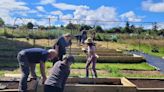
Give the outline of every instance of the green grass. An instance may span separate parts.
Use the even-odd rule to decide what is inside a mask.
[[[101,70],[105,69],[106,70],[113,68],[111,69],[117,69],[121,70],[125,69],[132,70],[154,70],[156,69],[150,66],[146,63],[141,63],[131,64],[127,64],[123,63],[125,64],[119,63],[107,63],[103,64],[101,63],[97,63],[96,68],[96,69]],[[85,63],[76,63],[72,65],[71,68],[74,69],[85,69]]]
[[[99,70],[104,70],[108,72],[105,74],[98,74],[99,77],[105,77],[103,78],[108,77],[136,77],[151,78],[164,78],[164,76],[160,75],[156,75],[150,76],[149,74],[149,76],[142,74],[124,74],[119,71],[124,70],[155,70],[155,68],[150,66],[146,63],[129,64],[125,64],[113,63],[103,64],[97,63],[96,69]],[[72,69],[85,69],[85,63],[76,63],[72,65],[71,68]],[[10,72],[6,70],[7,71],[3,70],[0,70],[0,75],[1,77],[4,73],[8,72],[6,73],[20,73],[19,69],[17,68],[16,70],[12,71],[10,71]],[[52,62],[46,62],[46,71],[47,75],[49,74],[49,70],[52,66]],[[75,74],[71,73],[70,76],[75,77],[85,77],[85,72],[83,73],[79,75],[80,74]],[[40,67],[38,63],[36,67],[36,72],[38,76],[42,76],[40,74]],[[91,73],[90,76],[91,78]],[[77,72],[79,72],[78,70]]]
[[[164,47],[159,47],[159,53],[155,53],[151,51],[152,49],[152,47],[148,45],[142,44],[141,44],[139,48],[139,45],[129,45],[131,49],[135,49],[141,51],[145,53],[147,53],[151,55],[159,57],[163,57],[164,55]]]
[[[103,64],[97,63],[96,69],[99,70],[104,70],[108,71],[108,74],[98,75],[101,77],[123,77],[123,76],[127,77],[131,75],[124,75],[120,73],[120,70],[127,70],[125,69],[130,70],[154,70],[156,69],[150,66],[146,63],[130,64],[125,64],[113,63]],[[85,69],[85,63],[76,63],[72,65],[71,68],[72,69]],[[48,74],[48,70],[50,69],[47,69],[52,67],[52,63],[50,62],[46,62],[46,71],[47,71],[46,73]],[[40,69],[39,64],[37,64],[37,68],[36,70],[38,71],[36,71],[39,76],[40,76]],[[83,75],[72,74],[69,76],[78,76],[85,77],[85,73],[81,74]],[[138,74],[134,74],[130,76],[136,77],[134,76],[139,76]],[[139,75],[142,77],[146,77],[146,75]],[[161,77],[157,75],[157,76],[154,77]]]

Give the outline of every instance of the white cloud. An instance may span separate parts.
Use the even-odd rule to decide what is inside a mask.
[[[75,10],[79,8],[88,8],[86,9],[90,8],[88,6],[80,5],[79,6],[75,5],[68,4],[64,3],[55,3],[51,5],[53,5],[53,6],[62,10]]]
[[[31,9],[25,6],[27,4],[24,2],[18,2],[15,0],[1,0],[0,3],[0,9],[4,9],[12,11],[15,10],[28,10]]]
[[[63,23],[64,21],[64,24],[69,24],[67,23],[72,22],[72,21],[68,19],[73,19],[73,15],[71,14],[65,14],[67,15],[63,15],[59,16]]]
[[[45,5],[55,3],[55,0],[41,0],[40,3],[40,4]]]
[[[36,9],[40,12],[46,12],[43,6],[37,6]]]
[[[95,10],[88,9],[84,8],[80,8],[76,9],[74,13],[72,14],[74,14],[74,18],[76,19],[87,20],[92,20],[92,21],[78,21],[83,24],[94,25],[100,25],[104,28],[109,28],[114,25],[115,25],[114,23],[104,22],[103,21],[115,21],[117,20],[116,16],[117,18],[117,13],[115,8],[114,7],[110,7],[102,6],[100,7]],[[101,21],[103,22],[96,22],[96,19],[97,20]],[[94,22],[93,20],[95,20]]]
[[[12,17],[11,16],[14,11],[18,11],[16,12],[21,11],[19,12],[25,11],[29,11],[30,9],[31,8],[27,7],[25,2],[18,2],[15,0],[1,0],[0,3],[0,13],[1,11],[0,16],[5,22],[5,23],[9,24],[7,23],[13,24],[13,20],[14,21]],[[24,15],[26,14],[21,14]]]
[[[51,14],[56,15],[62,15],[64,14],[60,11],[52,11]]]
[[[60,15],[60,18],[63,19],[81,19],[79,20],[72,20],[71,22],[79,24],[97,25],[101,25],[104,28],[109,28],[114,25],[118,23],[101,22],[96,22],[96,20],[107,21],[117,21],[118,19],[116,18],[117,16],[116,8],[112,7],[102,6],[94,10],[90,9],[90,7],[85,5],[78,5],[80,6],[74,5],[63,3],[55,3],[57,4],[53,4],[53,6],[60,9],[61,10],[73,10],[73,14],[65,14],[65,15],[60,11],[51,12],[52,15],[54,12],[54,15]],[[69,23],[70,20],[65,20],[62,22],[66,23]],[[85,20],[89,20],[90,21],[85,21]]]
[[[123,21],[129,21],[134,22],[138,22],[142,21],[142,18],[144,17],[138,16],[132,11],[128,11],[130,12],[127,12],[121,15],[120,16]]]
[[[151,0],[145,0],[147,1],[143,1],[142,4],[142,8],[145,10],[152,12],[164,12],[164,0],[160,2],[156,3],[155,3]]]

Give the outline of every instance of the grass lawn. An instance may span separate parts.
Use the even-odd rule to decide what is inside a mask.
[[[142,74],[125,74],[121,73],[121,70],[132,70],[141,71],[139,70],[144,71],[151,71],[155,70],[155,68],[150,66],[146,63],[142,63],[130,64],[114,63],[107,63],[105,64],[97,63],[96,69],[98,70],[96,71],[105,71],[105,73],[101,74],[100,74],[101,72],[98,73],[99,77],[137,77],[152,78],[164,78],[164,76],[160,75],[147,75],[140,73]],[[75,69],[76,71],[75,72],[71,72],[70,76],[79,77],[85,77],[85,63],[76,63],[72,65],[71,68],[73,70]],[[52,67],[52,63],[51,62],[47,62],[46,65],[47,72],[45,73],[50,73],[48,72],[49,68],[51,68]],[[38,64],[37,67],[37,74],[40,75],[39,66]],[[84,71],[79,71],[82,70]]]
[[[128,40],[127,42],[119,42],[121,43],[117,42],[119,43],[111,42],[98,42],[96,43],[101,44],[102,47],[109,48],[117,49],[128,50],[135,50],[133,49],[137,50],[147,53],[154,56],[160,57],[164,57],[164,48],[163,43],[164,45],[164,39],[163,41],[161,40],[160,39],[161,44],[157,44],[160,46],[158,46],[159,50],[159,53],[157,53],[151,52],[151,51],[153,47],[154,46],[150,46],[152,45],[148,44],[148,42],[146,43],[144,43],[139,46],[136,41],[136,43],[134,43],[135,41],[132,43],[131,41],[130,43],[131,39],[128,44]]]
[[[150,66],[146,63],[142,63],[130,64],[114,63],[107,63],[105,64],[97,63],[96,69],[99,71],[106,71],[105,74],[100,75],[99,73],[99,77],[124,77],[122,76],[126,77],[130,77],[128,76],[135,77],[151,77],[149,76],[140,74],[126,75],[125,75],[121,73],[120,74],[120,70],[140,70],[144,71],[142,70],[150,71],[155,70],[155,68]],[[71,67],[71,69],[79,69],[82,70],[80,69],[84,70],[85,68],[85,63],[74,63]],[[12,73],[16,74],[21,72],[20,71],[18,68],[13,71],[5,70],[0,70],[0,74],[1,76],[5,73]],[[49,70],[52,66],[52,63],[50,62],[46,62],[46,73],[49,74]],[[81,72],[80,74],[82,75],[78,75],[78,73],[71,73],[70,76],[76,76],[85,77],[85,72]],[[40,68],[38,63],[36,67],[37,69],[36,68],[37,75],[41,76],[40,75]],[[156,75],[158,76],[150,76],[152,77],[162,77],[159,75],[160,76]],[[79,72],[78,70],[76,71]]]
[[[27,43],[25,39],[15,39],[12,41],[13,40],[0,39],[1,43],[0,44],[0,53],[4,53],[2,54],[0,54],[0,76],[1,76],[5,73],[12,73],[17,74],[15,73],[20,73],[20,70],[18,68],[18,64],[15,56],[19,50],[24,48],[31,47],[32,47],[32,43]],[[103,74],[98,74],[100,78],[101,77],[136,77],[153,77],[157,78],[162,77],[164,78],[164,76],[159,75],[157,74],[152,76],[148,76],[143,74],[124,74],[120,71],[123,70],[147,70],[149,71],[154,70],[156,69],[150,66],[146,63],[127,64],[113,63],[106,63],[104,64],[98,63],[96,67],[97,70],[100,71],[105,71],[105,73]],[[72,76],[80,76],[85,77],[85,63],[76,63],[71,66],[72,69],[77,69],[77,71],[75,72],[81,72],[78,70],[83,70],[80,75],[78,74],[80,73],[73,73],[73,72],[69,75]],[[48,41],[46,40],[41,39],[36,42],[36,46],[37,45],[43,44],[40,46],[45,47],[47,46],[46,42]],[[46,65],[46,72],[48,75],[49,68],[53,67],[51,62],[47,62]],[[109,48],[111,47],[115,47],[120,46],[118,47],[123,47],[123,46],[117,43],[109,43]],[[38,75],[40,75],[39,66],[38,64],[37,67],[36,71]],[[11,68],[15,70],[13,70],[9,69]],[[52,42],[49,43],[53,43],[53,40]],[[7,54],[10,53],[11,55]],[[3,56],[4,54],[5,56],[5,57]],[[4,49],[5,47],[5,51]],[[12,55],[12,59],[11,57]],[[126,48],[126,45],[125,46]]]
[[[139,49],[139,46],[133,45],[129,45],[130,49],[135,49],[141,51],[145,53],[147,53],[154,56],[160,57],[164,57],[164,47],[160,47],[159,49],[159,53],[155,53],[151,51],[152,49],[153,48],[147,45],[142,44],[142,46],[141,44]]]

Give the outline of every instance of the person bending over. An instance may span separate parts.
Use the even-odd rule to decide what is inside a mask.
[[[53,67],[51,71],[50,75],[45,82],[44,88],[44,92],[62,92],[64,91],[64,87],[66,83],[66,81],[70,73],[70,67],[74,60],[74,58],[75,57],[66,55],[63,57],[63,61],[57,61]]]
[[[31,78],[36,79],[37,77],[35,71],[35,67],[37,63],[40,63],[40,69],[42,77],[42,82],[43,84],[46,79],[45,68],[45,61],[50,60],[56,57],[57,56],[57,52],[53,49],[46,50],[41,48],[30,48],[28,49],[24,49],[19,52],[17,56],[17,57],[19,64],[22,74],[22,76],[19,83],[19,92],[27,92],[27,80],[30,72],[31,74]]]

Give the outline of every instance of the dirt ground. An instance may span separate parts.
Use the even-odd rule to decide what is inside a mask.
[[[3,85],[3,89],[18,89],[19,81],[19,80],[11,78],[4,78],[0,80],[0,86],[2,87]],[[35,88],[33,87],[36,87],[37,83],[37,81],[35,80],[29,80],[28,83],[28,90],[34,90]],[[1,89],[2,91],[2,88]]]
[[[156,76],[156,75],[160,76],[164,76],[164,74],[162,74],[158,71],[149,71],[135,70],[121,70],[120,72],[123,74],[128,74],[126,75],[131,74],[138,74],[148,76]],[[86,73],[85,69],[72,69],[71,72],[72,75],[76,75],[81,76],[85,74]],[[99,77],[104,76],[108,76],[111,74],[106,70],[97,70],[97,74],[102,76]]]
[[[157,80],[151,79],[130,79],[131,82],[135,84],[138,88],[164,88],[164,79],[157,79],[159,80],[155,79]]]
[[[76,75],[79,75],[77,76],[78,77],[78,76],[81,76],[87,73],[86,72],[85,69],[71,69],[71,73],[72,75],[75,75],[76,78]],[[108,71],[105,70],[97,70],[97,73],[99,75],[101,74],[101,76],[107,76],[108,73]],[[89,71],[90,72],[90,71]],[[90,73],[91,74],[91,73]]]
[[[164,76],[164,74],[163,74],[158,71],[149,71],[135,70],[121,70],[121,73],[126,74],[140,74],[150,76],[156,76],[154,75]]]

